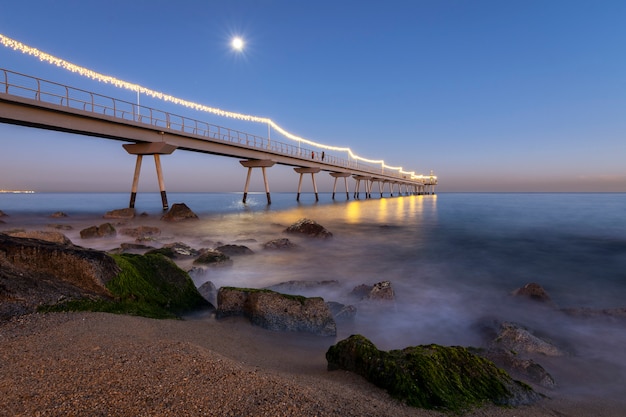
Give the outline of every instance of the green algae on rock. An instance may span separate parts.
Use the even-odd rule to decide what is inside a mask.
[[[329,348],[326,354],[329,370],[342,369],[357,373],[376,385],[387,390],[392,396],[406,402],[410,406],[429,409],[439,409],[459,411],[489,402],[497,405],[514,406],[533,403],[541,397],[528,386],[511,378],[506,372],[496,367],[492,362],[471,353],[468,349],[456,346],[446,347],[435,344],[409,347],[402,350],[380,351],[371,341],[360,335],[353,335]]]

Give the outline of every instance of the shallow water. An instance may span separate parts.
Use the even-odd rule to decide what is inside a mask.
[[[291,280],[337,280],[337,284],[315,288],[302,295],[322,296],[328,301],[355,303],[348,295],[354,286],[390,280],[396,293],[396,302],[389,306],[360,304],[355,322],[339,324],[338,339],[360,332],[384,349],[396,349],[411,345],[431,343],[480,346],[485,343],[478,328],[495,319],[514,321],[547,335],[576,358],[576,371],[560,359],[546,359],[554,375],[567,390],[594,389],[571,381],[581,380],[579,373],[587,371],[606,394],[626,380],[626,329],[623,321],[601,321],[567,317],[556,309],[518,302],[510,296],[511,291],[533,281],[544,287],[557,307],[626,308],[626,194],[447,194],[333,202],[328,195],[320,195],[322,203],[314,204],[312,195],[304,195],[298,205],[293,194],[274,194],[272,206],[266,207],[264,194],[252,195],[247,206],[240,203],[241,194],[170,194],[170,203],[185,202],[201,220],[170,225],[160,221],[160,200],[158,194],[143,196],[136,207],[150,216],[134,220],[132,225],[157,224],[162,230],[161,243],[181,241],[199,249],[223,243],[242,243],[255,251],[255,255],[234,257],[232,266],[211,268],[193,277],[197,286],[209,280],[218,286],[264,287]],[[19,224],[33,229],[49,223],[75,224],[75,228],[64,233],[76,244],[103,249],[115,248],[129,237],[83,241],[79,237],[80,225],[105,223],[100,217],[106,211],[127,206],[127,194],[36,194],[32,195],[0,195],[0,209],[8,214],[0,231]],[[260,245],[269,240],[284,236],[283,229],[303,217],[318,221],[334,234],[333,239],[323,241],[288,235],[301,249],[294,251],[263,251]],[[52,219],[47,216],[56,211],[68,212],[68,218]]]

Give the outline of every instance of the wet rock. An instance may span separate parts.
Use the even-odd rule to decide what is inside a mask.
[[[231,263],[230,257],[219,251],[215,250],[206,249],[201,252],[198,258],[193,261],[193,264],[198,265],[220,265],[227,264]]]
[[[119,232],[123,235],[133,237],[139,240],[144,240],[144,239],[158,236],[161,234],[161,230],[159,228],[151,226],[140,226],[133,228],[124,228]]]
[[[69,216],[65,213],[61,211],[58,211],[50,215],[50,217],[55,218],[64,218]]]
[[[47,224],[46,227],[47,227],[60,230],[73,230],[73,228],[71,225],[57,224]]]
[[[21,231],[17,232],[11,232],[7,234],[14,237],[37,239],[60,244],[67,245],[72,245],[72,241],[63,234],[59,232],[49,231]]]
[[[161,220],[168,221],[176,222],[180,221],[198,219],[198,217],[186,204],[182,203],[173,204],[169,211],[161,217]]]
[[[516,353],[535,354],[540,354],[548,356],[563,356],[564,352],[553,344],[533,334],[528,330],[514,323],[506,322],[502,322],[498,334],[491,344],[491,348],[508,350]]]
[[[199,251],[182,242],[175,242],[173,243],[164,245],[163,247],[149,251],[147,254],[159,253],[169,258],[174,259],[182,259],[186,258],[195,257],[201,253]]]
[[[13,315],[34,312],[38,306],[55,304],[62,300],[85,298],[109,298],[111,294],[105,286],[119,273],[120,269],[112,258],[103,252],[72,245],[55,243],[37,239],[13,237],[0,233],[0,306],[0,318],[7,318]]]
[[[493,349],[476,353],[494,362],[498,366],[504,369],[516,378],[536,384],[545,388],[552,389],[556,387],[556,383],[553,377],[539,364],[532,359],[527,358],[525,359],[510,350],[502,349]]]
[[[522,287],[517,289],[513,291],[512,295],[519,297],[523,297],[535,301],[547,303],[551,303],[551,298],[542,286],[536,283],[528,283]]]
[[[125,208],[121,209],[118,209],[107,212],[103,217],[103,218],[108,219],[132,219],[134,218],[136,213],[134,208]]]
[[[314,221],[309,219],[304,218],[293,224],[288,227],[284,232],[291,233],[296,233],[301,234],[312,237],[325,239],[333,236],[331,232],[330,232],[321,225]]]
[[[213,306],[217,306],[217,297],[218,291],[215,285],[211,281],[207,281],[201,285],[198,289],[199,293]]]
[[[336,336],[336,323],[327,305],[322,298],[317,297],[309,298],[278,293],[270,290],[226,287],[221,287],[218,292],[217,301],[217,318],[221,318],[236,315],[241,315],[249,318],[252,324],[271,330],[297,332],[306,332],[324,336]]]
[[[263,249],[274,250],[296,249],[298,246],[286,238],[277,238],[279,239],[274,239],[263,244]]]
[[[151,250],[156,249],[154,247],[142,244],[136,243],[122,243],[119,248],[113,249],[107,252],[112,254],[133,253],[145,253]]]
[[[241,245],[225,244],[227,245],[220,245],[214,249],[226,255],[231,256],[251,255],[255,253],[249,248],[247,246]]]
[[[80,231],[80,235],[82,239],[100,238],[105,237],[114,236],[117,234],[116,230],[112,224],[108,223],[105,223],[98,226],[92,226],[88,228],[84,229]]]
[[[336,322],[342,321],[351,320],[356,316],[357,310],[356,306],[350,305],[345,305],[341,303],[337,302],[326,302]]]
[[[395,293],[391,284],[390,281],[383,281],[372,285],[362,284],[356,287],[352,290],[350,294],[351,296],[360,300],[368,300],[391,301],[395,300]]]
[[[516,381],[489,361],[472,353],[463,347],[447,347],[436,345],[428,345],[409,347],[402,350],[382,351],[378,350],[375,345],[363,336],[353,335],[329,348],[326,354],[329,370],[343,369],[359,374],[376,385],[388,391],[390,395],[412,406],[421,408],[451,410],[457,412],[489,402],[499,405],[514,406],[534,403],[542,397],[528,386]]]

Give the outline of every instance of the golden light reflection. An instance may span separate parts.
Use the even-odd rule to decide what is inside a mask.
[[[379,201],[379,206],[377,212],[378,222],[383,223],[389,222],[389,205],[387,199],[383,198],[382,197]]]
[[[347,153],[349,157],[355,160],[373,164],[380,164],[382,169],[392,170],[404,175],[408,175],[414,180],[422,176],[416,176],[415,171],[404,171],[402,167],[388,165],[381,159],[375,160],[362,157],[356,154],[349,147],[339,147],[318,143],[291,133],[284,129],[269,118],[238,113],[207,106],[175,97],[161,92],[152,90],[137,84],[131,83],[82,67],[29,46],[8,37],[0,34],[0,43],[4,46],[28,55],[34,56],[40,60],[88,78],[120,88],[125,89],[198,111],[205,112],[219,116],[250,122],[261,123],[270,126],[287,138],[292,140],[322,149]]]
[[[358,200],[352,200],[347,203],[345,212],[345,216],[347,223],[354,224],[359,223],[361,216],[361,210],[362,206]]]

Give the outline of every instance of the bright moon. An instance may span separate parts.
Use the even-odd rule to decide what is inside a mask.
[[[234,50],[240,51],[242,50],[244,46],[244,42],[241,38],[237,37],[236,37],[232,40],[231,44]]]

